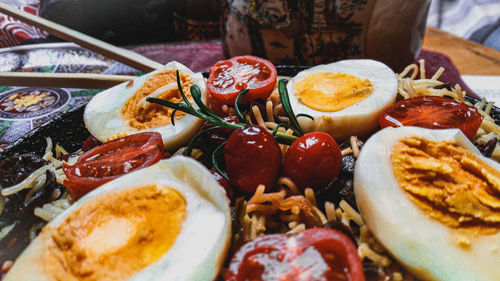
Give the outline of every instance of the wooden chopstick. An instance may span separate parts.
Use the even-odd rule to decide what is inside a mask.
[[[105,89],[138,77],[135,76],[121,75],[109,75],[101,74],[81,73],[77,74],[69,73],[47,73],[25,72],[0,72],[0,86],[17,86],[38,87],[61,88],[78,88],[101,89]]]
[[[73,42],[90,50],[108,57],[117,61],[145,72],[150,72],[162,67],[163,65],[139,54],[129,50],[112,45],[64,26],[45,19],[0,2],[0,12],[27,23],[45,30],[55,36],[65,40]]]

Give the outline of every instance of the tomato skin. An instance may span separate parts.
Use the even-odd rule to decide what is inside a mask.
[[[304,135],[292,143],[284,156],[283,171],[284,176],[288,177],[302,190],[308,187],[318,190],[324,187],[337,177],[340,171],[342,157],[340,147],[330,135],[322,132],[312,132]]]
[[[237,96],[242,90],[249,89],[249,91],[242,99],[239,103],[245,104],[259,98],[266,99],[270,96],[275,86],[277,78],[277,71],[274,65],[270,61],[257,57],[248,55],[235,57],[228,60],[218,62],[210,68],[209,75],[207,82],[207,89],[210,97],[217,101],[218,104],[233,105]]]
[[[234,129],[226,128],[220,128],[213,130],[209,131],[202,135],[201,140],[201,148],[205,153],[210,154],[230,136]],[[239,123],[239,119],[235,116],[228,116],[221,118],[226,122],[230,123],[235,124]],[[202,128],[202,130],[208,129],[214,124],[206,122]]]
[[[234,195],[230,182],[221,175],[221,174],[214,170],[210,170],[210,171],[213,176],[225,190],[226,192],[226,196],[230,199],[231,203],[234,203]]]
[[[228,270],[225,274],[225,281],[261,280],[263,281],[272,280],[342,280],[365,281],[364,269],[356,247],[349,237],[340,231],[326,228],[311,228],[294,235],[276,234],[261,236],[249,242],[241,247],[232,258]],[[329,267],[311,266],[311,257],[318,258],[313,264],[325,264]],[[310,255],[319,252],[322,262],[317,254]]]
[[[63,183],[72,193],[77,198],[85,194],[99,186],[116,178],[126,173],[149,166],[157,162],[163,157],[164,149],[162,139],[160,134],[155,132],[144,132],[117,139],[93,148],[82,154],[74,165],[70,165],[63,163],[62,168],[67,178]]]
[[[103,144],[93,136],[91,135],[86,139],[82,145],[81,150],[85,152],[97,146]]]
[[[282,160],[282,156],[280,148],[274,136],[265,129],[256,125],[249,125],[242,128],[235,130],[229,137],[224,147],[224,156],[226,169],[232,184],[242,192],[249,194],[253,194],[260,183],[266,186],[266,191],[272,190],[280,169]]]
[[[388,107],[379,117],[379,123],[381,128],[392,126],[396,127],[401,126],[414,126],[432,129],[438,129],[457,128],[461,130],[471,141],[481,125],[483,117],[474,107],[457,100],[443,97],[433,96],[424,96],[414,98],[402,100]]]

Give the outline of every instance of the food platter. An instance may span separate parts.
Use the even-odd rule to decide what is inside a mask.
[[[77,150],[81,148],[85,140],[91,135],[84,124],[85,112],[90,106],[87,106],[87,104],[82,104],[67,111],[61,113],[53,118],[43,125],[31,131],[26,135],[14,142],[9,145],[0,152],[0,160],[2,160],[17,153],[26,153],[33,152],[39,156],[47,154],[46,146],[47,148],[47,137],[50,137],[51,141],[55,144],[61,146],[70,153]],[[324,203],[326,208],[326,204],[330,202],[324,202],[330,200],[335,201],[335,204],[340,204],[341,207],[344,203],[344,209],[350,209],[356,212],[352,207],[349,207],[349,204],[356,208],[353,195],[351,194],[350,200],[342,195],[338,195],[342,198],[342,201],[332,198],[331,193],[329,198],[322,198],[325,197],[321,190],[317,190],[312,196],[316,196],[318,204],[317,206]],[[296,77],[297,74],[303,71],[308,69],[308,67],[302,66],[295,66],[281,65],[276,67],[279,76],[286,77]],[[343,163],[342,167],[342,171],[340,175],[337,180],[341,179],[344,180],[351,180],[351,188],[350,192],[353,192],[352,188],[353,166],[354,160],[356,156],[351,156],[350,161],[352,161],[347,164]],[[492,104],[488,108],[488,114],[496,124],[500,124],[500,109],[496,107],[492,107]],[[196,181],[194,182],[204,181],[207,176],[211,178],[209,173],[205,170],[206,171],[200,171],[200,178],[198,179],[194,172],[190,172],[187,181]],[[254,197],[257,193],[261,192],[261,196],[264,192],[264,185],[261,189],[257,188],[257,190],[249,194],[255,193],[248,202],[251,202]],[[472,97],[465,96],[466,100],[472,104],[476,104],[480,101]],[[242,206],[237,202],[233,211],[237,213],[239,212],[238,209]],[[99,194],[101,189],[97,189],[88,194],[92,194],[91,197],[96,195],[94,194]],[[315,224],[315,226],[319,226],[324,225],[325,222],[331,222],[330,218],[327,221],[325,216],[322,216],[325,218],[323,224]],[[127,86],[122,85],[122,88],[129,87],[130,84],[130,87],[134,86],[134,83],[129,83],[128,82]],[[139,182],[140,180],[136,178],[135,180],[127,175],[122,177],[126,177],[131,179]],[[124,180],[118,181],[122,184],[126,183],[126,179],[122,179]],[[77,206],[73,206],[66,210],[74,210]],[[342,230],[348,233],[352,234],[352,230]],[[351,165],[350,168],[343,169],[345,165]],[[146,175],[153,176],[150,173],[145,171],[144,174]],[[332,226],[331,229],[336,229],[341,226]],[[395,269],[398,275],[401,268]],[[306,224],[302,224],[303,229],[298,231],[304,231],[305,225]],[[208,77],[208,73],[203,73],[204,77]],[[172,158],[172,163],[176,162],[175,157]],[[328,186],[332,184],[332,180],[330,178]],[[110,189],[112,185],[110,181],[110,184],[106,184]],[[230,249],[231,256],[236,248],[231,250]],[[238,105],[237,107],[238,102],[233,103],[237,105],[235,107],[238,111]],[[166,160],[165,165],[167,166],[174,164],[168,164]],[[315,205],[316,205],[316,199],[312,199]],[[138,78],[139,83],[137,84],[142,84],[141,80]],[[293,79],[289,84],[294,85]],[[177,77],[177,81],[181,81],[178,75]],[[339,157],[336,158],[340,160],[340,149],[339,152]],[[237,100],[240,98],[241,92],[238,96]],[[277,154],[279,154],[281,160],[281,151]],[[61,222],[60,218],[59,220],[55,219],[59,223]],[[241,191],[240,195],[245,192],[247,191]],[[295,227],[289,226],[290,230]],[[53,222],[50,222],[49,225],[53,225]],[[199,169],[196,166],[194,169],[195,170]],[[213,181],[213,179],[206,180],[210,181],[208,182]],[[282,188],[280,192],[285,192]],[[305,192],[305,197],[307,194],[307,189]],[[224,196],[224,201],[228,199]],[[217,170],[216,164],[213,165]],[[305,200],[309,200],[309,199],[302,197]],[[361,217],[358,213],[358,216],[361,220]],[[368,270],[365,266],[365,272]],[[361,232],[358,228],[356,231]],[[172,175],[172,177],[176,177],[176,175]],[[103,190],[111,190],[105,188]],[[312,188],[308,191],[312,192]],[[350,201],[346,203],[344,200]],[[173,120],[174,117],[169,117]],[[359,141],[355,140],[356,144]],[[216,154],[215,149],[213,154]],[[348,170],[351,172],[344,172]],[[340,193],[339,189],[336,191]],[[263,205],[265,208],[265,201]],[[358,252],[354,250],[355,254]],[[94,137],[97,136],[93,133]],[[65,175],[69,178],[68,174]],[[371,280],[377,280],[375,279],[368,279]],[[279,86],[282,86],[281,82]],[[351,138],[351,144],[352,142],[352,136]],[[226,157],[226,163],[228,161]],[[219,199],[215,199],[216,202]],[[321,232],[323,230],[317,230]],[[227,258],[225,262],[228,262]],[[216,273],[219,270],[215,270]],[[273,132],[276,134],[277,131]],[[291,193],[294,194],[299,194],[297,193]],[[337,214],[333,214],[335,215],[340,216]],[[250,238],[246,241],[251,240]],[[200,166],[200,164],[195,164]],[[79,203],[74,203],[76,205]],[[360,226],[362,224],[357,224]],[[226,245],[222,247],[227,247]],[[190,89],[193,91],[193,88]],[[276,192],[274,195],[279,192]],[[346,223],[349,224],[349,221]],[[177,160],[181,162],[183,161]],[[226,194],[225,192],[222,194]],[[325,213],[327,212],[325,209]],[[153,91],[156,92],[157,90]],[[348,133],[351,135],[353,134]],[[178,88],[181,89],[181,87]],[[220,261],[217,262],[220,263]],[[281,91],[280,94],[281,96]],[[213,160],[213,155],[212,158]],[[343,157],[342,160],[343,162]],[[191,161],[193,160],[188,160]],[[64,165],[63,168],[64,170]],[[131,173],[134,174],[136,173]],[[291,191],[294,192],[296,191]],[[76,201],[79,202],[81,201]],[[64,212],[67,213],[69,212]],[[288,232],[291,233],[293,232]],[[296,232],[299,233],[301,232]],[[323,234],[326,235],[328,234]]]

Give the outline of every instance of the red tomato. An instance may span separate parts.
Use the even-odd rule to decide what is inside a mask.
[[[244,104],[259,98],[266,99],[270,96],[275,86],[277,78],[277,72],[275,67],[270,61],[254,56],[241,56],[235,57],[228,60],[218,62],[210,69],[210,73],[207,82],[207,88],[210,96],[216,100],[219,104],[234,105],[237,96],[242,90],[249,89],[249,91],[243,98],[241,103]]]
[[[258,280],[266,281],[271,280],[341,280],[364,281],[365,277],[363,270],[363,266],[356,247],[349,237],[340,231],[326,228],[311,228],[294,235],[276,234],[261,236],[249,242],[241,247],[232,258],[229,268],[225,275],[225,279],[229,281]]]
[[[235,130],[228,128],[220,128],[218,129],[212,130],[205,133],[201,136],[201,146],[203,151],[209,155],[220,145],[225,141],[226,141],[229,136]],[[239,123],[239,119],[235,116],[228,116],[221,119],[229,123],[235,124]],[[202,129],[203,130],[208,128],[213,124],[206,122]]]
[[[423,96],[399,101],[388,108],[379,116],[379,123],[381,128],[392,126],[396,127],[401,126],[416,126],[425,128],[436,129],[458,128],[471,140],[481,125],[483,117],[476,108],[457,100],[443,97],[429,96]]]
[[[101,144],[103,144],[93,136],[91,135],[86,139],[82,145],[82,146],[81,150],[85,152]]]
[[[149,166],[159,161],[163,156],[164,149],[162,139],[160,134],[155,132],[144,132],[111,141],[89,150],[81,155],[74,165],[63,164],[62,168],[67,178],[63,183],[66,186],[71,190],[76,197],[82,196],[97,187],[126,173]]]
[[[308,187],[318,190],[325,186],[338,176],[341,168],[341,160],[342,156],[339,146],[333,138],[328,134],[321,132],[312,132],[304,135],[292,143],[284,157],[283,170],[283,174],[291,179],[299,188],[304,189]]]
[[[224,147],[224,156],[226,169],[233,185],[237,187],[240,191],[249,194],[254,193],[259,184],[265,185],[267,192],[273,187],[279,172],[281,166],[282,158],[281,151],[277,141],[266,129],[256,125],[249,125],[234,131],[229,137]]]
[[[231,200],[231,203],[233,203],[234,194],[233,193],[230,182],[227,180],[220,174],[216,171],[214,170],[210,170],[210,171],[213,176],[225,190],[226,192],[227,197]]]

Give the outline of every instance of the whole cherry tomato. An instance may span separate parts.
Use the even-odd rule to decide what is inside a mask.
[[[294,235],[276,234],[261,236],[249,242],[241,247],[232,258],[229,268],[224,277],[227,281],[260,280],[264,281],[273,280],[341,280],[364,281],[365,277],[361,260],[356,247],[349,237],[340,231],[326,228],[311,228]]]
[[[425,96],[402,100],[388,107],[379,117],[379,123],[381,128],[392,126],[396,127],[403,126],[414,126],[432,129],[437,129],[458,128],[470,139],[472,139],[481,125],[483,117],[476,108],[458,100],[443,97],[431,96]]]
[[[245,95],[241,101],[242,104],[248,103],[253,100],[260,98],[265,99],[269,97],[275,86],[277,78],[277,71],[275,67],[270,61],[257,57],[256,56],[242,56],[234,57],[228,60],[218,62],[210,69],[210,73],[207,82],[207,89],[210,97],[214,99],[220,104],[233,105],[238,95],[242,90],[249,89],[249,92]]]
[[[308,187],[318,190],[328,184],[339,175],[341,167],[341,152],[339,146],[333,138],[328,134],[321,132],[312,132],[304,135],[293,142],[285,154],[283,166],[283,172],[284,176],[289,177],[299,188],[304,189]]]
[[[209,131],[201,136],[201,147],[203,151],[209,155],[220,145],[225,141],[226,141],[229,136],[235,130],[228,128],[220,128]],[[227,116],[222,118],[226,122],[230,123],[235,124],[239,123],[239,119],[235,116]],[[202,128],[202,130],[208,129],[212,124],[207,121]]]
[[[147,167],[159,161],[163,156],[164,151],[163,142],[160,134],[155,132],[144,132],[117,139],[93,148],[82,154],[74,165],[63,164],[62,168],[67,178],[63,183],[66,186],[71,190],[74,196],[78,197],[87,193],[97,187],[126,173],[142,168]]]
[[[249,125],[234,131],[229,137],[224,147],[224,156],[226,169],[233,185],[237,187],[242,192],[249,194],[253,194],[260,183],[265,185],[267,192],[273,187],[280,169],[282,160],[281,150],[275,138],[265,129],[256,125]]]

